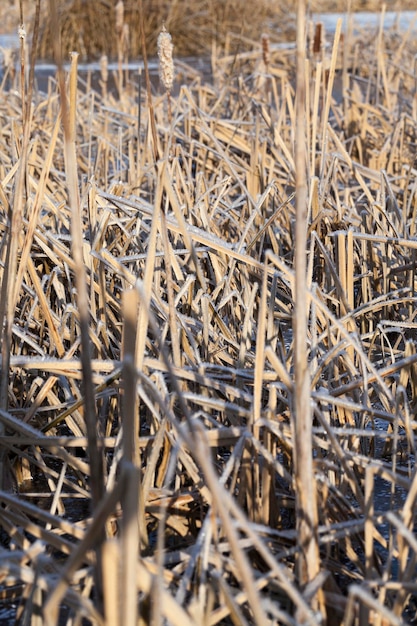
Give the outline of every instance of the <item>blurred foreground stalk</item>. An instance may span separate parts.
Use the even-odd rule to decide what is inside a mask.
[[[307,288],[306,263],[306,249],[308,202],[306,126],[305,96],[306,92],[305,55],[306,47],[305,38],[306,28],[304,0],[299,0],[297,16],[297,68],[295,159],[296,177],[295,270],[295,308],[294,317],[295,361],[294,365],[295,379],[294,417],[293,421],[294,437],[294,461],[298,550],[297,573],[300,585],[305,585],[313,580],[319,572],[319,556],[317,534],[317,510],[316,487],[313,469],[312,446],[312,417],[310,395],[310,375],[308,361],[308,345],[307,328],[310,300]]]

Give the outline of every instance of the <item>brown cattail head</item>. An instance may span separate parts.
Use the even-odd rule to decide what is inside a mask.
[[[269,68],[270,58],[270,40],[268,34],[264,33],[261,36],[262,51],[264,66],[265,64],[265,68]]]
[[[117,34],[120,36],[122,34],[124,22],[124,4],[123,0],[119,0],[116,4],[115,8],[116,26],[115,24]]]
[[[165,26],[163,26],[157,40],[157,46],[159,61],[159,73],[161,81],[167,92],[170,92],[172,88],[174,79],[174,67],[172,55],[173,51],[173,47],[171,35],[166,30]]]
[[[314,35],[313,44],[313,54],[318,55],[321,53],[323,42],[323,24],[319,22],[319,23],[316,24]]]

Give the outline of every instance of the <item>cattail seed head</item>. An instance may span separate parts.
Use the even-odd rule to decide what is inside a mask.
[[[261,36],[262,53],[263,57],[263,61],[266,68],[268,68],[270,61],[270,42],[268,34],[264,33]]]
[[[313,42],[313,54],[317,56],[321,53],[323,45],[323,24],[321,23],[317,23],[315,28]]]
[[[157,46],[159,61],[159,73],[161,81],[167,92],[170,92],[172,88],[174,79],[174,67],[172,55],[173,51],[173,47],[171,35],[166,30],[165,26],[163,26],[157,40]]]
[[[108,59],[107,55],[103,54],[100,59],[100,70],[101,78],[104,83],[107,83],[108,79]]]

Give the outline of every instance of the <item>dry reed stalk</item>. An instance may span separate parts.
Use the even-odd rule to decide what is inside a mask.
[[[128,46],[129,42],[129,24],[124,21],[125,8],[123,0],[118,0],[114,8],[115,14],[115,28],[117,37],[117,57],[118,61],[117,78],[117,88],[120,100],[122,98],[124,89],[123,84],[123,64]]]
[[[137,624],[137,594],[136,589],[137,567],[137,560],[141,544],[147,546],[147,536],[142,495],[141,472],[141,458],[138,444],[139,434],[138,399],[136,390],[137,378],[135,373],[136,359],[135,349],[137,344],[136,337],[138,308],[139,304],[137,291],[133,290],[124,293],[123,308],[124,327],[123,342],[123,461],[124,471],[127,475],[127,482],[121,502],[123,512],[122,537],[120,552],[122,566],[120,572],[121,587],[119,592],[120,614],[119,618],[121,624],[133,625]]]
[[[320,174],[322,178],[324,175],[324,163],[327,153],[327,127],[329,115],[332,96],[335,73],[342,24],[342,20],[340,18],[337,23],[334,38],[329,72],[329,76],[326,91],[324,108],[322,114],[322,142],[321,155]]]
[[[73,53],[71,61],[69,103],[67,97],[59,39],[57,39],[54,51],[58,70],[58,79],[61,101],[61,115],[64,133],[64,157],[69,199],[72,216],[71,222],[72,252],[74,258],[77,293],[77,303],[79,311],[81,342],[81,361],[83,373],[83,391],[85,398],[85,417],[88,441],[88,449],[91,468],[91,483],[92,503],[93,511],[98,507],[102,499],[104,491],[103,464],[103,453],[101,435],[98,431],[96,416],[95,398],[92,380],[90,339],[89,334],[89,307],[86,274],[84,262],[82,221],[78,183],[76,147],[76,127],[77,53]],[[97,557],[97,564],[95,570],[95,579],[98,607],[102,605],[102,588],[101,553],[99,548],[96,553]],[[51,0],[50,7],[58,33],[59,25],[55,2]],[[98,544],[104,539],[104,535],[101,531]]]
[[[72,250],[75,266],[80,322],[81,340],[83,345],[81,361],[82,365],[86,413],[86,423],[89,442],[90,460],[92,471],[92,484],[93,506],[97,505],[101,500],[103,492],[103,474],[100,440],[97,431],[95,403],[92,376],[90,354],[89,323],[89,309],[85,268],[83,254],[83,243],[82,220],[77,175],[77,164],[75,139],[76,105],[77,53],[73,53],[70,76],[70,100],[68,104],[60,55],[58,51],[57,56],[61,94],[61,105],[64,134],[65,163],[70,205],[74,216],[71,221],[72,235]]]
[[[149,121],[151,132],[152,148],[155,164],[158,160],[159,156],[157,136],[154,111],[150,78],[148,64],[148,57],[147,53],[145,32],[143,0],[139,0],[140,24],[140,36],[142,56],[143,58],[146,87],[147,99],[149,115]]]
[[[101,83],[102,95],[103,99],[106,98],[107,94],[108,74],[108,60],[107,55],[103,54],[100,59],[100,65]]]
[[[294,471],[296,498],[297,538],[299,552],[297,567],[297,575],[301,585],[308,584],[317,576],[320,566],[317,539],[317,523],[318,519],[315,481],[312,460],[313,450],[311,429],[312,425],[308,355],[307,323],[310,301],[306,286],[306,247],[307,225],[307,180],[305,110],[305,31],[306,27],[305,14],[305,4],[303,0],[299,0],[297,15],[297,82],[296,105],[295,181],[296,191],[295,270],[295,306],[293,331],[295,343],[294,366],[294,387],[295,397],[293,401],[294,457]],[[306,616],[299,613],[297,619],[304,623]]]
[[[19,30],[20,44],[21,74],[22,127],[23,133],[22,151],[18,170],[13,204],[8,209],[9,228],[5,264],[2,280],[1,293],[2,304],[0,308],[0,338],[2,345],[1,357],[2,361],[0,375],[0,407],[5,411],[8,406],[9,368],[11,349],[13,320],[20,284],[14,282],[14,277],[17,273],[19,248],[21,241],[21,230],[24,212],[25,188],[29,147],[31,112],[31,99],[33,87],[34,68],[39,21],[40,0],[36,4],[36,16],[34,26],[34,32],[33,53],[31,57],[31,70],[28,98],[26,98],[25,83],[25,39],[26,35],[23,24],[23,6],[20,0],[20,26]],[[3,453],[0,449],[0,487],[4,489],[4,480]],[[0,426],[0,435],[4,434]]]
[[[173,361],[174,366],[180,368],[182,364],[182,360],[180,348],[179,331],[177,321],[172,274],[172,265],[171,261],[172,251],[168,237],[168,231],[165,218],[165,212],[163,209],[160,214],[161,220],[161,231],[165,254],[164,258],[166,270],[166,288],[169,312],[168,313],[169,319],[170,335],[172,347]]]
[[[120,626],[119,613],[120,607],[119,584],[120,580],[119,573],[120,554],[118,540],[107,540],[103,545],[103,585],[104,607],[105,622],[106,626]]]

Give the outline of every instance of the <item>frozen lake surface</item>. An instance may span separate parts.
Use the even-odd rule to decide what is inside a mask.
[[[411,27],[415,32],[417,29],[417,10],[415,11],[405,11],[401,12],[391,11],[385,13],[384,20],[384,28],[388,29],[395,27],[406,32]],[[381,13],[369,12],[361,12],[353,14],[353,27],[358,31],[367,28],[379,28],[381,17]],[[327,31],[331,32],[335,31],[338,19],[342,18],[342,30],[347,30],[348,17],[346,13],[336,14],[325,13],[321,14],[315,14],[314,21],[322,21]]]

